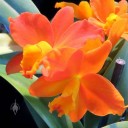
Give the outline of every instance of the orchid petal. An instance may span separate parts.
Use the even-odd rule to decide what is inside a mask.
[[[92,72],[95,73],[99,72],[106,60],[111,50],[112,46],[110,41],[108,40],[107,40],[102,44],[103,45],[95,49],[93,49],[87,52],[87,54],[85,51],[85,56],[83,62],[81,66],[81,74],[92,73]]]
[[[49,106],[51,114],[55,109],[58,113],[58,117],[60,117],[65,114],[67,115],[69,112],[70,111],[74,108],[73,99],[72,101],[72,96],[68,95],[70,96],[62,97],[62,96],[55,98],[51,103],[50,102],[48,106]]]
[[[64,64],[64,69],[62,66],[62,70],[58,69],[60,70],[56,70],[55,73],[54,71],[52,75],[46,77],[45,79],[49,81],[56,81],[66,79],[72,76],[77,73],[79,73],[80,67],[81,64],[84,57],[82,56],[84,56],[82,50],[76,50],[78,51],[74,51],[73,54],[72,53],[69,57],[65,58],[67,62]],[[65,50],[63,52],[66,52],[66,48]],[[57,62],[57,61],[58,60],[54,61]],[[63,53],[65,54],[67,53]],[[63,62],[63,59],[62,60]]]
[[[51,80],[49,81],[44,78],[47,78],[43,76],[41,77],[32,84],[29,89],[30,94],[34,96],[43,97],[48,97],[55,96],[62,93],[62,92],[67,84],[69,80],[69,79],[60,80],[60,81],[53,80],[53,81]]]
[[[20,63],[23,57],[23,55],[24,54],[20,53],[14,56],[14,57],[10,59],[6,66],[6,71],[8,75],[10,74],[17,73],[21,71],[21,68]]]
[[[76,99],[76,104],[75,109],[70,112],[69,115],[72,122],[76,122],[80,120],[84,115],[87,111],[87,109],[84,95],[85,92],[84,91],[81,87],[82,86],[80,86],[78,95]]]
[[[9,18],[10,24],[10,29],[11,35],[16,42],[21,46],[23,47],[24,46],[27,44],[33,44],[37,43],[41,41],[45,41],[50,43],[52,46],[53,42],[53,31],[50,23],[47,18],[43,15],[34,13],[25,12],[20,15],[20,16],[15,19],[11,18]]]
[[[128,2],[126,0],[122,0],[118,3],[119,9],[119,10],[117,14],[120,15],[128,12]]]
[[[113,46],[117,43],[120,38],[125,31],[126,27],[128,23],[128,20],[126,19],[120,19],[115,22],[110,30],[108,37],[108,38],[111,42]],[[121,27],[116,27],[119,26]]]
[[[63,73],[61,74],[67,74],[71,76],[72,76],[78,73],[78,75],[81,69],[80,66],[81,66],[83,62],[84,56],[83,52],[81,50],[77,50],[79,51],[74,52],[71,57],[70,57],[66,66],[66,68],[63,72],[62,70]]]
[[[93,38],[100,37],[101,40],[104,40],[104,35],[102,29],[101,29],[98,27],[90,23],[86,20],[81,20],[83,21],[78,21],[72,24],[65,32],[61,37],[57,43],[56,41],[56,47],[67,47],[80,48],[84,45],[86,40],[89,38]]]
[[[123,38],[128,41],[128,14],[126,13],[122,15],[121,14],[121,18],[125,19],[126,21],[125,31],[124,32],[121,36]]]
[[[106,22],[106,18],[108,17],[110,13],[114,13],[115,9],[115,5],[114,0],[90,0],[91,8],[92,6],[93,11],[98,19],[104,22]]]
[[[40,42],[34,45],[26,45],[23,49],[23,58],[21,62],[22,71],[21,71],[24,76],[28,78],[32,78],[32,77],[35,73],[37,69],[38,69],[41,63],[44,56],[46,56],[46,54],[52,50],[52,48],[47,42],[43,41]]]
[[[100,116],[104,116],[108,114],[114,114],[122,115],[125,110],[124,100],[120,93],[119,92],[114,86],[111,82],[102,76],[98,74],[91,74],[91,73],[84,76],[81,81],[81,88],[83,89],[84,93],[85,100],[86,104],[88,110],[94,114]]]
[[[66,7],[58,11],[54,17],[53,18],[51,23],[54,33],[55,39],[55,43],[65,31],[74,21],[74,13],[72,8],[70,7]]]
[[[63,76],[67,76],[65,78],[69,76],[79,73],[82,75],[88,73],[88,72],[92,72],[97,73],[102,67],[110,52],[112,47],[111,48],[111,44],[108,39],[107,41],[102,44],[101,46],[98,41],[97,45],[97,49],[95,44],[93,46],[91,41],[91,44],[88,40],[87,46],[87,48],[85,44],[85,50],[86,48],[90,51],[84,53],[82,50],[74,51],[75,52],[70,54],[72,54],[69,59],[69,56],[67,59],[68,62],[66,63],[65,70],[63,67],[62,71],[60,70],[55,72],[54,71],[52,75],[50,76],[53,76],[48,78],[50,79],[54,79],[55,81],[55,79],[59,80],[60,78],[64,78]],[[58,58],[55,62],[53,63],[57,63]],[[89,50],[89,46],[90,44],[90,49],[92,50]],[[95,41],[94,39],[93,43],[95,43]],[[55,71],[54,68],[53,70]],[[60,65],[61,67],[61,64]]]
[[[59,71],[63,71],[65,69],[66,65],[67,64],[69,59],[76,50],[77,49],[69,48],[62,48],[58,50],[56,49],[55,51],[54,49],[50,52],[48,53],[46,58],[43,59],[43,63],[44,67],[42,70],[44,76],[48,76],[49,77],[53,76],[54,73]]]
[[[104,26],[104,23],[95,18],[91,17],[89,18],[88,19],[89,22],[98,26],[101,28],[105,27]]]
[[[89,51],[99,47],[102,46],[102,43],[100,39],[98,38],[94,39],[87,39],[85,44],[82,48],[82,50],[86,53]]]
[[[89,3],[86,1],[81,1],[79,4],[79,8],[81,16],[82,15],[80,19],[88,19],[88,18],[93,16],[93,12],[91,8]]]
[[[69,114],[70,111],[74,110],[74,108],[75,108],[77,104],[75,103],[77,103],[76,98],[78,94],[80,83],[79,79],[74,77],[69,79],[71,80],[66,84],[65,88],[62,93],[62,95],[56,98],[49,104],[50,110],[51,112],[55,110],[59,111],[58,112],[58,116],[62,116],[64,114]]]

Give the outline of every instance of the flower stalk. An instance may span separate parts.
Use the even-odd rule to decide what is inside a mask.
[[[115,86],[116,87],[121,77],[124,67],[126,63],[125,60],[118,58],[120,59],[116,59],[116,62],[115,66],[111,80],[111,81]]]

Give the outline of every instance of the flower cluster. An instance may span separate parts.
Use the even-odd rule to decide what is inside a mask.
[[[69,116],[72,122],[76,122],[80,120],[88,110],[89,111],[94,114],[99,116],[103,116],[109,114],[115,114],[122,115],[126,108],[123,98],[119,92],[110,81],[99,73],[102,69],[111,51],[120,38],[122,37],[128,41],[128,17],[127,10],[128,4],[126,0],[122,0],[118,3],[115,3],[114,0],[90,0],[90,3],[83,1],[78,5],[71,3],[64,2],[56,3],[55,8],[61,8],[56,14],[50,22],[44,15],[37,13],[33,13],[27,12],[21,13],[19,17],[13,18],[9,17],[10,27],[10,32],[12,37],[18,45],[22,48],[22,52],[19,53],[11,59],[8,63],[6,67],[7,74],[13,74],[11,73],[21,72],[24,77],[32,79],[38,70],[40,70],[42,75],[29,87],[29,91],[31,95],[39,97],[51,97],[55,96],[54,100],[48,104],[51,113],[52,112],[57,109],[58,113],[59,118],[64,114]],[[74,17],[78,19],[74,21]]]

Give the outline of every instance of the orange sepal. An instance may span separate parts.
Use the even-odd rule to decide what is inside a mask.
[[[112,26],[112,27],[109,32],[108,38],[111,42],[113,47],[115,44],[116,44],[123,34],[125,32],[127,24],[128,24],[128,20],[126,19],[121,18],[123,19],[118,19]],[[117,27],[118,26],[120,27]]]
[[[51,22],[52,27],[54,32],[55,42],[56,42],[60,37],[66,30],[74,21],[74,12],[72,8],[70,7],[67,7],[60,9],[53,18]]]
[[[102,76],[98,74],[93,74],[91,73],[84,76],[81,81],[81,86],[84,92],[84,94],[86,105],[88,110],[94,114],[100,116],[104,116],[108,114],[114,114],[122,115],[125,110],[124,100],[120,93],[119,92],[114,86],[111,82]]]
[[[66,85],[69,80],[69,79],[60,80],[60,81],[53,80],[52,82],[52,80],[48,81],[47,78],[46,80],[44,76],[41,77],[37,80],[29,87],[29,91],[31,95],[41,97],[50,97],[55,96],[59,94],[61,94],[64,89]]]
[[[91,22],[90,24],[87,20],[80,20],[82,21],[78,21],[72,24],[56,43],[55,46],[60,48],[64,47],[68,47],[77,48],[77,49],[82,47],[85,43],[88,38],[94,38],[99,37],[103,42],[104,38],[104,35],[103,30],[95,25],[94,26]]]
[[[20,53],[14,56],[14,57],[10,59],[6,66],[6,72],[9,76],[9,74],[17,73],[21,71],[21,67],[20,64],[23,57],[23,53]]]
[[[93,12],[91,6],[90,8],[90,4],[86,1],[81,1],[79,4],[79,15],[77,16],[80,16],[80,19],[88,19],[88,18],[93,16]]]
[[[93,39],[91,38],[87,39],[85,44],[82,48],[83,52],[87,53],[89,51],[97,48],[101,46],[102,46],[102,40],[101,42],[100,38],[96,37],[98,38]]]
[[[81,66],[81,74],[92,73],[96,73],[100,71],[100,70],[103,66],[111,50],[112,46],[111,42],[108,40],[106,40],[102,45],[98,47],[87,52],[87,54],[85,51],[85,54],[83,62]],[[86,45],[85,46],[86,48]]]
[[[118,4],[119,8],[118,6],[119,10],[117,13],[119,15],[126,13],[127,13],[128,9],[128,2],[125,0],[120,0],[120,2]]]
[[[15,41],[16,42],[22,47],[26,45],[27,44],[35,44],[41,41],[45,41],[50,43],[52,46],[53,42],[53,31],[50,23],[48,19],[43,15],[34,13],[24,12],[25,13],[21,13],[17,18],[13,19],[14,18],[9,18],[10,26],[10,31],[11,35]]]
[[[92,6],[93,11],[98,19],[104,22],[106,22],[106,18],[108,17],[110,13],[114,13],[115,9],[115,5],[114,0],[90,0],[91,8]]]

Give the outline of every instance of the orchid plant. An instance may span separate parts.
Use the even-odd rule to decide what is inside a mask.
[[[44,15],[40,13],[38,9],[31,0],[18,1],[14,0],[6,1],[0,1],[0,4],[5,8],[0,8],[2,13],[0,13],[1,18],[0,22],[6,26],[7,32],[1,32],[0,35],[2,39],[0,39],[0,76],[9,82],[23,97],[31,111],[35,111],[39,118],[36,118],[32,113],[32,116],[39,128],[84,128],[101,128],[99,127],[108,128],[123,128],[128,126],[127,116],[128,92],[127,77],[128,71],[127,67],[128,29],[128,4],[126,0],[121,0],[120,2],[116,2],[113,0],[90,0],[90,2],[85,1],[81,1],[79,5],[73,3],[63,2],[58,2],[55,4],[55,8],[59,8],[55,15],[51,21]],[[21,7],[19,4],[24,4],[27,6]]]

